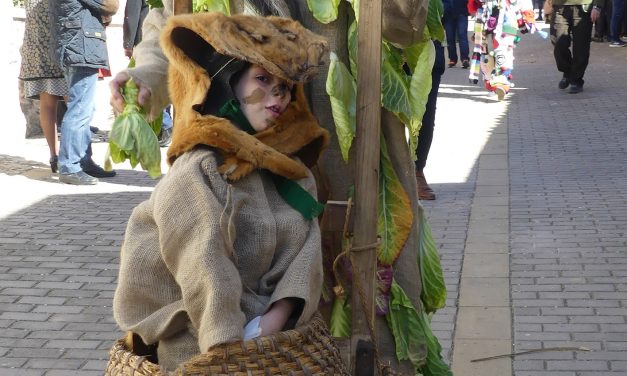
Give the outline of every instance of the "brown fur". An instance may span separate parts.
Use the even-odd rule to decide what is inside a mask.
[[[252,136],[238,129],[229,120],[209,115],[202,115],[193,109],[194,105],[203,103],[210,84],[207,72],[175,44],[172,32],[178,28],[185,28],[194,32],[221,53],[260,65],[271,73],[293,82],[302,83],[310,79],[317,71],[328,51],[326,43],[322,38],[305,29],[295,21],[274,17],[265,18],[242,15],[227,17],[218,12],[170,17],[160,40],[165,53],[169,60],[169,90],[176,113],[173,139],[168,152],[168,163],[173,163],[177,157],[200,144],[219,148],[225,159],[219,170],[230,180],[235,182],[257,168],[264,168],[291,179],[299,179],[308,175],[305,166],[290,157],[298,156],[308,168],[314,165],[329,141],[328,132],[319,126],[309,109],[302,84],[297,84],[294,99],[273,126]]]

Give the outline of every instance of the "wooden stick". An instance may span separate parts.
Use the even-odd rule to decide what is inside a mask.
[[[193,5],[192,0],[174,0],[173,7],[174,5],[173,14],[175,15],[191,13],[193,12]]]
[[[487,357],[470,360],[470,362],[479,362],[483,361],[503,358],[510,357],[514,357],[520,355],[535,353],[541,352],[558,351],[592,351],[585,347],[550,347],[548,348],[535,349],[518,352]]]
[[[355,218],[353,246],[358,248],[377,243],[377,207],[380,149],[381,91],[381,0],[361,0],[359,9],[356,117],[355,164]],[[374,327],[375,317],[374,300],[376,264],[376,247],[370,247],[370,249],[351,253],[351,260],[353,265],[352,322],[351,351],[352,357],[351,362],[354,366],[357,358],[356,350],[373,341],[370,330],[377,331]],[[373,363],[373,367],[364,367],[363,352],[359,361],[361,369],[354,369],[354,375],[364,375],[363,371],[376,369],[373,358],[366,361]],[[363,288],[363,294],[358,293],[359,287]],[[362,294],[365,301],[361,301]]]

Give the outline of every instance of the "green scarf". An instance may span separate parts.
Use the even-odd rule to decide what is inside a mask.
[[[310,220],[320,215],[324,209],[324,205],[320,203],[308,192],[304,189],[296,182],[279,175],[270,172],[274,184],[280,196],[294,209],[303,215],[305,219]],[[248,120],[239,107],[239,102],[235,100],[230,100],[223,105],[218,112],[218,116],[226,118],[230,120],[242,130],[251,135],[257,133],[250,124]]]

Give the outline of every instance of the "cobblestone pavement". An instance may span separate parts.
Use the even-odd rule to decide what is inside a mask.
[[[498,104],[479,100],[471,106],[461,103],[459,95],[451,95],[451,89],[463,84],[464,71],[450,68],[443,77],[444,95],[439,96],[438,117],[433,148],[426,171],[438,196],[436,201],[423,203],[429,213],[440,248],[449,294],[449,305],[435,315],[433,325],[444,346],[444,355],[449,361],[456,348],[450,344],[455,335],[456,310],[459,300],[459,277],[467,241],[462,235],[468,226],[477,171],[475,164],[462,184],[448,184],[446,170],[462,160],[459,156],[468,146],[454,144],[462,127],[470,127],[482,133],[489,121],[495,127],[506,127],[508,134],[510,190],[509,194],[510,290],[513,341],[511,351],[546,349],[538,353],[518,356],[512,363],[512,374],[519,376],[550,376],[627,375],[627,146],[627,111],[621,98],[627,98],[627,51],[617,51],[604,44],[593,43],[584,92],[573,96],[556,88],[561,75],[555,69],[550,43],[525,35],[516,51],[515,88],[506,102],[506,113],[490,107]],[[593,351],[547,351],[555,347],[585,347]],[[474,89],[462,87],[454,91],[474,95]]]
[[[517,376],[548,376],[627,375],[627,181],[627,120],[624,106],[627,78],[627,49],[611,49],[604,45],[594,44],[584,93],[573,96],[559,91],[549,43],[534,36],[525,36],[516,52],[516,87],[505,102],[497,102],[477,86],[468,86],[465,69],[447,69],[440,94],[435,138],[426,173],[438,196],[436,201],[424,202],[441,252],[448,291],[447,307],[436,313],[432,325],[443,346],[447,362],[464,347],[455,347],[461,272],[469,243],[468,232],[473,212],[489,199],[499,200],[503,197],[483,197],[481,202],[476,195],[478,163],[498,134],[504,134],[509,153],[509,190],[503,200],[509,207],[509,220],[504,221],[509,235],[509,261],[512,351],[563,346],[585,346],[594,352],[549,351],[516,357],[508,371]],[[122,166],[115,177],[92,187],[75,187],[59,184],[46,165],[47,149],[43,140],[23,140],[23,120],[16,102],[9,109],[0,144],[0,370],[0,375],[103,375],[108,349],[121,334],[112,320],[111,301],[117,273],[118,253],[126,222],[133,207],[148,196],[155,183],[142,172]],[[14,60],[4,72],[12,81],[19,63]],[[95,156],[102,159],[104,144],[94,144]]]
[[[518,376],[556,376],[627,375],[627,109],[623,99],[627,98],[627,51],[614,51],[605,44],[594,43],[584,91],[579,95],[565,94],[556,89],[559,76],[551,69],[539,69],[525,62],[531,58],[521,56],[521,85],[530,88],[528,95],[520,95],[508,112],[509,131],[510,199],[511,294],[513,305],[513,330],[516,350],[558,346],[585,346],[593,352],[550,352],[524,356],[514,362],[514,370]],[[548,66],[552,58],[551,54],[536,54],[534,65]]]

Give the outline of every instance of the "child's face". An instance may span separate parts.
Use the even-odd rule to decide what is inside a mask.
[[[291,93],[292,85],[285,80],[271,74],[261,67],[256,65],[253,65],[245,71],[235,86],[235,94],[240,103],[240,108],[254,129],[259,132],[267,128],[280,114],[284,112],[291,99]]]

